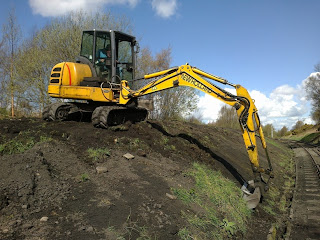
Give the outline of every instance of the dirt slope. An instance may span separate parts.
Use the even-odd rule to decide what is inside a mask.
[[[195,161],[207,164],[218,170],[241,186],[241,179],[252,180],[251,169],[240,131],[218,128],[175,121],[163,122],[150,121],[111,129],[96,129],[88,122],[44,122],[38,119],[0,120],[0,144],[16,139],[31,137],[31,144],[37,142],[32,148],[22,153],[0,155],[0,194],[0,239],[120,239],[119,236],[129,239],[135,239],[146,232],[154,239],[179,239],[177,233],[186,223],[180,211],[188,209],[180,200],[172,199],[171,188],[192,186],[192,179],[184,174]],[[245,239],[259,239],[266,238],[273,219],[259,206],[254,213]],[[271,158],[275,161],[274,167],[276,176],[280,168],[276,162],[281,150],[273,146],[269,146]],[[107,153],[96,159],[89,156],[88,148],[97,149],[107,149]],[[261,163],[266,166],[265,153],[260,149]],[[128,152],[135,156],[129,160],[122,156]],[[275,178],[272,184],[282,184],[282,178]],[[97,173],[97,167],[102,167],[102,173]],[[16,144],[15,148],[22,147]]]

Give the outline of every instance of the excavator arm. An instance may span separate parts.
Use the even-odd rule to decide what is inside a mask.
[[[126,80],[122,81],[119,102],[121,104],[126,104],[132,100],[148,94],[180,86],[185,86],[197,89],[235,108],[237,113],[245,145],[255,177],[255,181],[263,181],[267,184],[265,180],[261,179],[261,173],[265,173],[270,176],[268,180],[272,177],[272,168],[268,153],[265,139],[259,117],[257,109],[253,101],[248,92],[244,87],[230,83],[226,80],[217,76],[212,75],[187,64],[181,66],[158,72],[151,74],[145,75],[143,79],[154,79],[138,90],[131,90]],[[264,169],[260,166],[259,162],[256,135],[258,132],[263,148],[265,149],[268,162],[268,169]],[[222,84],[236,88],[237,96],[225,90],[206,80],[206,79],[210,79]]]

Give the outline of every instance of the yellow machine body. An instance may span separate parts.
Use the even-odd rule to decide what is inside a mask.
[[[89,66],[85,64],[76,63],[70,62],[63,62],[54,66],[51,72],[50,83],[48,87],[48,94],[52,97],[57,98],[74,99],[85,100],[89,100],[101,102],[116,102],[116,99],[114,99],[113,92],[108,88],[104,88],[103,90],[99,87],[91,87],[81,86],[80,84],[86,77],[88,78],[92,77],[91,70]]]

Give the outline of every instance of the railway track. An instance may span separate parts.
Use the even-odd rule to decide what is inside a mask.
[[[314,166],[317,172],[319,179],[320,177],[320,151],[319,147],[312,146],[314,147],[310,148],[307,148],[301,145],[302,148],[306,151],[307,151],[312,160]]]
[[[291,146],[295,153],[296,167],[296,184],[292,203],[291,214],[291,229],[289,239],[320,239],[320,152],[319,147],[304,144],[292,141]]]

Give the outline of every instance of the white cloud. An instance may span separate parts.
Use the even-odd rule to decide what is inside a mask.
[[[285,126],[291,128],[298,120],[302,120],[307,123],[313,123],[309,116],[310,114],[310,105],[306,100],[304,88],[303,87],[305,79],[301,84],[295,87],[284,85],[278,87],[271,92],[269,96],[259,91],[255,90],[249,91],[250,96],[254,99],[256,107],[257,107],[262,124],[272,124],[277,130]],[[206,95],[200,97],[199,108],[205,122],[215,121],[217,119],[219,110],[224,103],[206,94]],[[235,94],[234,89],[225,89],[234,94]]]
[[[74,11],[82,10],[88,12],[95,11],[106,5],[129,5],[130,7],[134,7],[138,4],[139,0],[48,0],[29,0],[29,4],[34,14],[38,14],[44,17],[51,17],[60,16],[68,13]]]
[[[133,8],[142,0],[48,0],[29,0],[29,4],[34,14],[38,14],[44,17],[53,17],[60,16],[64,15],[73,11],[77,11],[81,10],[89,13],[94,12],[100,9],[105,6],[116,5],[122,5],[129,6]],[[153,9],[157,15],[164,18],[168,18],[172,16],[176,13],[178,5],[177,2],[179,0],[152,0],[151,4]]]
[[[305,95],[303,89],[300,85],[295,88],[288,85],[284,85],[278,87],[271,92],[269,96],[266,95],[258,91],[254,90],[250,92],[251,97],[255,100],[255,104],[259,112],[260,117],[263,125],[271,123],[275,128],[279,129],[284,126],[290,128],[299,120],[306,120],[309,116],[310,107],[303,97]]]
[[[207,94],[204,94],[206,95],[200,97],[198,105],[199,111],[204,122],[209,123],[207,122],[211,122],[217,119],[220,108],[224,105],[224,103],[218,100]]]
[[[223,102],[207,94],[206,94],[202,96],[201,96],[199,100],[198,106],[199,112],[203,121],[207,123],[216,120],[218,117],[221,107],[225,105]],[[225,90],[233,94],[237,94],[236,93],[235,89],[227,88]]]
[[[177,0],[152,0],[152,8],[156,11],[157,15],[158,15],[164,18],[168,18],[175,14],[177,9]]]

